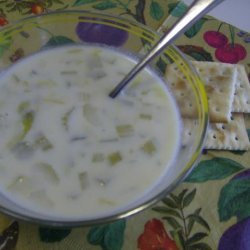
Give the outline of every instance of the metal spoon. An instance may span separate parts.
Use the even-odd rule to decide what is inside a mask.
[[[184,32],[199,19],[224,0],[195,0],[189,7],[187,11],[172,27],[168,32],[164,34],[160,40],[153,47],[123,79],[109,94],[110,98],[115,98],[120,92],[144,67],[148,63],[158,55],[164,49],[174,41],[178,36]]]

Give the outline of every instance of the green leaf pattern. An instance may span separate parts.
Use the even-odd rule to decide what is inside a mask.
[[[215,157],[214,159],[201,161],[194,169],[191,174],[187,177],[185,181],[188,182],[194,182],[199,183],[211,180],[218,180],[223,179],[231,175],[244,169],[244,167],[239,163],[233,160],[227,158]]]
[[[100,226],[92,227],[89,232],[87,236],[88,242],[91,244],[95,245],[99,245],[101,246],[103,250],[121,250],[121,249],[123,245],[124,237],[124,233],[126,225],[126,221],[124,220],[118,220],[118,221],[108,224]]]
[[[67,45],[75,43],[73,40],[67,37],[63,36],[52,36],[48,41],[43,47],[44,48],[52,47],[56,46]]]
[[[102,2],[95,4],[92,6],[94,9],[101,10],[105,10],[117,7],[117,4],[115,2],[109,1],[102,1]]]
[[[186,12],[187,8],[187,7],[183,2],[179,1],[175,3],[171,3],[168,5],[169,9],[169,14],[170,14],[175,17],[180,17]]]
[[[229,181],[221,190],[219,199],[218,204],[218,210],[220,221],[224,221],[228,220],[232,217],[234,216],[239,217],[240,220],[250,216],[250,178],[247,178],[242,180],[240,179],[234,179]],[[244,218],[243,216],[244,213]]]
[[[191,38],[195,36],[201,29],[203,25],[208,19],[206,18],[202,18],[200,19],[190,28],[184,33],[188,38]]]
[[[60,229],[44,227],[40,227],[39,229],[39,233],[40,239],[42,242],[51,243],[60,241],[67,237],[71,232],[71,229]]]
[[[97,0],[76,0],[74,4],[72,5],[75,6],[80,6],[86,4],[95,3],[99,1]]]
[[[164,15],[164,12],[162,8],[158,2],[154,0],[152,2],[151,0],[150,9],[150,14],[152,18],[158,21],[161,20]]]
[[[172,229],[171,234],[177,243],[181,244],[181,249],[200,249],[194,246],[198,247],[197,243],[206,245],[207,249],[211,249],[211,247],[205,243],[201,241],[206,237],[208,237],[210,231],[210,227],[204,218],[200,215],[201,211],[201,208],[196,209],[193,213],[187,214],[186,210],[191,204],[194,200],[196,195],[196,189],[190,190],[184,189],[177,195],[172,193],[166,198],[162,200],[162,205],[158,205],[153,208],[154,211],[159,213],[163,215],[162,219],[166,221]],[[193,232],[194,226],[195,224],[199,224],[206,232],[201,231],[197,232]]]

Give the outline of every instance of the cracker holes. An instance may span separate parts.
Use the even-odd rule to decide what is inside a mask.
[[[247,99],[246,104],[250,104],[250,100],[248,100]]]
[[[226,128],[223,124],[221,127],[224,131]]]
[[[213,139],[217,139],[216,135],[215,134],[211,137],[213,137]]]
[[[189,107],[192,108],[193,106],[193,104],[191,103],[189,103]]]
[[[239,139],[236,135],[234,139],[237,141],[239,140]]]
[[[218,107],[216,107],[215,110],[216,112],[220,112],[220,108]]]
[[[230,120],[233,121],[234,119],[233,115],[232,117],[231,115]]]
[[[223,89],[219,89],[219,92],[222,93],[225,91]]]
[[[181,97],[184,97],[185,95],[182,91],[180,94]]]

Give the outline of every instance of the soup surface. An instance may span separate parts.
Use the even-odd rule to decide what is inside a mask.
[[[163,82],[157,75],[149,70],[145,70],[133,80],[117,98],[112,99],[107,95],[133,66],[136,62],[133,58],[117,51],[104,47],[80,46],[67,46],[44,51],[29,57],[17,63],[1,75],[0,108],[0,183],[1,191],[21,206],[45,214],[67,217],[87,217],[94,214],[108,213],[122,208],[147,194],[166,172],[176,156],[179,148],[180,132],[180,125],[179,114],[174,101]]]

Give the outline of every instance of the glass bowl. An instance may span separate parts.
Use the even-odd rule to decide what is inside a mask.
[[[0,35],[1,54],[0,55],[0,68],[2,73],[20,59],[24,58],[45,48],[62,46],[75,43],[79,44],[86,43],[99,43],[124,50],[140,57],[159,39],[160,35],[149,28],[135,22],[113,16],[96,13],[80,11],[63,11],[23,19],[8,26],[1,30]],[[4,195],[0,193],[0,211],[4,213],[19,219],[35,223],[60,227],[69,227],[80,226],[104,223],[133,215],[153,205],[164,197],[190,173],[200,155],[205,137],[208,121],[208,106],[205,91],[201,80],[194,69],[189,63],[185,56],[174,46],[170,46],[155,59],[151,66],[156,68],[164,74],[167,65],[175,63],[177,69],[183,74],[191,89],[191,94],[185,97],[191,100],[197,111],[191,123],[184,123],[185,117],[181,117],[183,123],[183,127],[181,133],[182,142],[176,161],[169,169],[166,175],[161,180],[150,192],[122,208],[115,211],[96,215],[94,214],[80,218],[72,218],[56,217],[49,215],[44,215],[20,206]],[[178,99],[176,104],[181,105]]]

